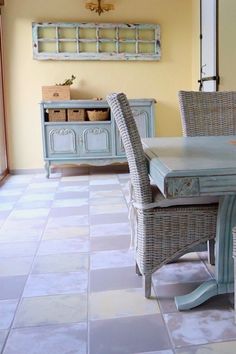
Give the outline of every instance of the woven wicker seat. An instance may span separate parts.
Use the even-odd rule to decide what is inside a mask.
[[[153,273],[163,265],[174,260],[195,246],[215,237],[216,228],[217,204],[205,205],[195,205],[163,207],[157,207],[152,192],[145,158],[140,138],[130,106],[125,94],[121,93],[107,95],[107,100],[114,116],[124,145],[129,166],[131,182],[133,190],[133,197],[132,206],[134,211],[131,223],[135,224],[135,252],[136,264],[139,272],[143,275],[145,288],[145,296],[150,298],[151,292],[151,277]]]

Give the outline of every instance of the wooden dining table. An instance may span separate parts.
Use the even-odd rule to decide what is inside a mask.
[[[164,196],[169,199],[204,196],[219,196],[219,204],[216,231],[215,264],[215,278],[204,282],[192,292],[188,294],[175,297],[176,306],[180,310],[187,310],[199,305],[215,295],[226,293],[230,293],[234,291],[234,274],[232,252],[232,229],[236,224],[236,136],[207,136],[202,137],[190,137],[148,138],[142,139],[143,147],[149,170],[149,174]]]

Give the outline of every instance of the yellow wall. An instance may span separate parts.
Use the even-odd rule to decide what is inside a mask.
[[[200,0],[192,0],[192,90],[196,90],[196,92],[199,88],[199,84],[198,81],[200,77],[200,38],[199,40],[200,32]]]
[[[125,91],[129,98],[155,98],[158,102],[156,106],[156,133],[161,136],[172,136],[181,134],[181,126],[178,107],[177,95],[178,89],[192,89],[192,83],[192,0],[111,0],[115,5],[115,11],[104,14],[100,17],[84,8],[85,0],[6,0],[6,4],[3,9],[3,25],[5,57],[5,75],[7,118],[8,142],[10,169],[28,169],[41,168],[43,165],[39,103],[41,99],[41,86],[60,82],[74,74],[77,78],[71,98],[83,98],[104,97],[111,91]],[[156,23],[161,25],[162,58],[160,62],[147,62],[66,61],[37,61],[32,59],[32,42],[31,25],[32,21],[60,21],[91,22]]]
[[[219,90],[236,90],[236,64],[235,66],[236,58],[236,47],[235,43],[236,23],[235,19],[236,17],[236,0],[219,0],[219,69],[220,81]]]

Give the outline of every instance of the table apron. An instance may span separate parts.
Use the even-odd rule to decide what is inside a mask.
[[[221,176],[202,176],[196,177],[188,176],[182,177],[168,176],[164,178],[164,194],[167,198],[188,197],[200,196],[209,195],[219,195],[236,194],[236,175],[228,176]],[[162,182],[161,175],[159,175],[159,180],[155,179],[156,176],[153,176],[155,183],[163,188],[163,184]]]
[[[201,195],[204,194],[232,194],[236,193],[236,175],[231,175],[233,176],[224,176],[204,177],[200,177],[199,180],[199,185],[200,191],[199,191]]]

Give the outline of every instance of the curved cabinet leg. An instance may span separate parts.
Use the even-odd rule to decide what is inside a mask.
[[[47,160],[47,162],[45,162],[44,169],[45,167],[46,174],[46,178],[49,178],[50,176],[50,164]]]
[[[144,278],[144,282],[145,296],[146,298],[150,298],[151,296],[151,275],[146,275],[142,278]]]

